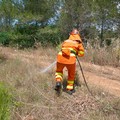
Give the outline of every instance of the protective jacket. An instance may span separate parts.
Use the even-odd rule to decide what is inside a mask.
[[[82,41],[79,35],[70,35],[69,39],[68,39],[63,42],[61,50],[58,54],[57,58],[57,62],[65,64],[74,64],[76,61],[76,57],[77,55],[81,57],[84,55],[84,48],[82,44]]]

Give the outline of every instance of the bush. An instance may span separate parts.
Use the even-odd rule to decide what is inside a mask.
[[[16,30],[16,32],[22,34],[23,35],[24,34],[31,35],[36,33],[38,29],[38,26],[37,26],[33,24],[29,25],[30,24],[21,24],[23,25],[19,24],[21,25],[17,25]]]
[[[19,34],[17,35],[13,35],[11,38],[10,46],[11,44],[11,46],[21,48],[21,49],[33,47],[35,42],[34,38],[32,36],[28,35],[23,35]],[[14,37],[13,38],[13,36],[14,36]]]
[[[37,43],[39,43],[43,46],[54,45],[59,45],[57,44],[61,43],[61,40],[64,40],[63,36],[58,29],[54,26],[46,26],[48,27],[38,29],[38,26],[32,25],[28,25],[24,24],[26,25],[20,25],[13,29],[13,31],[8,32],[10,33],[6,33],[2,32],[0,35],[0,44],[4,45],[5,46],[10,46],[19,48],[23,49],[26,48],[35,47],[33,46]]]
[[[10,41],[9,40],[9,36],[7,32],[1,32],[0,35],[0,44],[6,46],[8,46]]]
[[[7,88],[6,87],[3,83],[0,83],[0,120],[10,120],[10,111],[12,103],[12,97],[10,93],[9,93]]]
[[[39,42],[43,45],[45,46],[50,44],[54,45],[58,45],[61,41],[63,39],[61,34],[56,28],[49,26],[43,29],[40,29],[36,34],[37,42]]]

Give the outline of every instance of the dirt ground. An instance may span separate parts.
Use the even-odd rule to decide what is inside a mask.
[[[116,96],[120,97],[120,68],[115,68],[108,66],[100,66],[89,63],[82,63],[82,68],[83,66],[85,76],[88,83],[89,84],[93,84],[102,90],[102,89],[111,94]]]

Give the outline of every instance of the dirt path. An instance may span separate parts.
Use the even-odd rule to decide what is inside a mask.
[[[101,90],[104,90],[109,93],[116,96],[120,97],[120,68],[116,68],[105,66],[100,66],[88,63],[82,63],[82,67],[84,68],[84,72],[86,79],[89,85],[90,84],[94,84],[95,86]]]
[[[114,95],[120,97],[120,82],[115,80],[110,79],[100,76],[95,75],[95,73],[87,72],[85,73],[87,74],[85,74],[88,79],[87,78],[88,84],[93,84],[97,86],[98,88],[102,90],[102,89],[109,93]]]
[[[120,68],[116,68],[105,66],[100,66],[89,63],[83,63],[82,61],[82,65],[85,75],[86,79],[87,79],[88,84],[93,84],[99,88],[104,90],[109,93],[114,95],[120,97]],[[47,58],[45,57],[38,55],[41,54],[37,51],[33,53],[29,52],[19,51],[13,50],[9,48],[0,48],[1,49],[1,53],[2,53],[11,58],[14,58],[18,57],[23,61],[28,63],[32,63],[31,62],[37,65],[44,67],[44,68],[48,66],[53,62],[51,61],[54,61],[54,58],[48,62],[48,60],[44,59]],[[51,58],[47,56],[47,57],[48,58],[46,59],[51,59]]]

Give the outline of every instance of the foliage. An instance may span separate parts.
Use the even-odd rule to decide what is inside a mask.
[[[35,44],[38,43],[42,44],[44,46],[48,45],[47,46],[51,44],[52,45],[58,45],[63,39],[64,41],[63,37],[59,31],[55,26],[49,26],[42,29],[37,26],[33,25],[24,24],[22,25],[18,25],[14,30],[14,31],[4,33],[4,32],[0,34],[0,41],[1,45],[7,46],[11,46],[19,48],[27,48],[34,47]]]
[[[13,33],[14,32],[13,36],[17,36],[13,39],[11,35],[9,40],[7,40],[7,35],[4,35],[4,40],[2,40],[6,42],[0,42],[0,43],[4,45],[14,43],[19,45],[17,46],[27,47],[31,47],[36,41],[42,43],[42,44],[46,44],[49,42],[56,45],[60,40],[66,39],[66,38],[71,30],[71,29],[75,27],[79,29],[83,38],[86,38],[86,42],[89,39],[99,38],[99,46],[103,46],[104,42],[107,40],[106,44],[110,45],[109,41],[107,39],[112,38],[118,38],[119,37],[120,15],[120,4],[119,0],[102,0],[104,1],[98,0],[70,0],[72,1],[66,0],[42,0],[42,2],[38,0],[1,0],[0,3],[0,31],[2,32],[7,31],[9,35],[12,29]],[[53,24],[54,28],[48,26],[52,26]],[[47,29],[51,29],[51,33],[49,30]],[[12,42],[14,41],[20,41],[18,42]],[[14,40],[16,37],[18,39]],[[57,28],[57,32],[55,32],[56,30]],[[92,42],[95,43],[95,41]]]
[[[9,36],[7,32],[1,32],[0,35],[0,44],[6,46],[9,44]]]
[[[13,1],[14,0],[8,0],[10,1],[6,0],[2,0],[1,2],[0,0],[0,25],[4,27],[6,31],[8,31],[10,27],[11,27],[16,15],[18,14],[19,10],[19,8],[18,10]]]
[[[19,26],[19,23],[16,27],[16,32],[21,34],[32,35],[36,33],[38,29],[38,26],[37,26],[33,24],[28,25],[30,24],[20,24]]]
[[[10,113],[12,102],[12,96],[9,92],[6,86],[2,83],[0,83],[0,120],[10,120]]]
[[[33,47],[35,42],[33,38],[31,36],[27,35],[21,35],[21,34],[16,36],[14,35],[15,38],[11,37],[11,39],[10,46],[17,47],[17,48],[21,48],[21,49]]]
[[[90,13],[89,5],[89,1],[88,0],[82,1],[84,0],[80,1],[82,0],[70,0],[72,1],[67,0],[62,4],[64,4],[62,9],[61,10],[61,15],[59,19],[58,24],[61,30],[65,32],[69,32],[71,29],[75,27],[81,30],[85,29],[86,28],[90,27],[91,21],[91,16],[89,15]]]
[[[63,34],[68,34],[71,29],[75,27],[79,29],[83,34],[85,38],[89,39],[90,38],[95,39],[93,38],[99,37],[100,39],[100,46],[103,46],[104,40],[105,38],[106,40],[106,33],[108,38],[113,37],[117,37],[118,37],[119,33],[117,30],[117,34],[114,36],[113,36],[115,31],[114,29],[117,29],[118,31],[119,25],[119,19],[118,17],[120,13],[119,11],[120,7],[116,7],[119,5],[119,2],[115,0],[103,0],[105,1],[97,0],[92,0],[94,1],[88,0],[74,0],[68,1],[70,0],[65,0],[62,7],[60,16],[58,21],[58,25],[60,29]]]
[[[55,9],[54,11],[54,5],[56,1],[54,0],[41,0],[43,1],[35,0],[22,0],[22,3],[18,4],[19,6],[20,4],[20,14],[18,15],[19,19],[19,22],[24,22],[22,23],[30,21],[36,21],[36,23],[42,25],[40,26],[45,26],[49,23],[47,23],[50,18],[53,17],[55,12],[54,13]]]
[[[41,29],[37,32],[36,36],[37,38],[37,41],[44,45],[45,46],[50,44],[55,45],[59,44],[60,43],[62,39],[62,35],[61,34],[58,30],[59,29],[54,28],[54,26],[49,26],[43,29]]]

